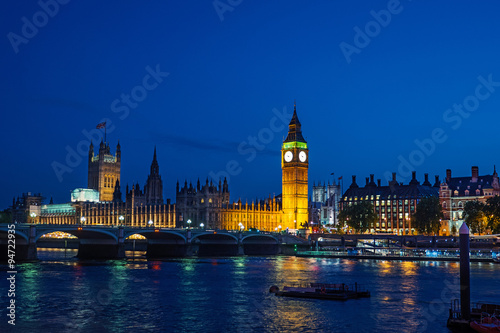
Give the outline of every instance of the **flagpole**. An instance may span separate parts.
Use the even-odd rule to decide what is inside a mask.
[[[107,126],[105,125],[107,125],[105,121],[104,125],[105,131],[105,137],[104,140],[106,144],[107,141]]]

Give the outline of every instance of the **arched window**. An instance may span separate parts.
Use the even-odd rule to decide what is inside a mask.
[[[443,208],[446,208],[447,206],[446,202],[443,202]]]

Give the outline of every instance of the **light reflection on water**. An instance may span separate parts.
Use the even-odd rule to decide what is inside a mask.
[[[18,315],[16,329],[20,332],[112,332],[137,331],[200,332],[287,332],[415,332],[424,327],[430,332],[446,332],[448,303],[439,300],[443,291],[452,288],[449,295],[458,290],[455,280],[459,272],[459,263],[410,262],[284,257],[189,258],[158,261],[149,261],[143,258],[144,252],[136,252],[133,259],[110,261],[80,261],[74,258],[76,250],[58,250],[39,250],[39,255],[44,261],[18,265],[17,288]],[[359,283],[368,287],[372,294],[371,298],[344,302],[280,298],[268,293],[270,285],[282,285],[286,283],[324,282],[333,283]],[[471,264],[473,300],[499,302],[500,282],[496,277],[500,271],[500,265],[486,264]],[[1,294],[2,305],[7,303],[7,296]],[[1,280],[0,287],[5,290],[6,282]],[[0,328],[7,324],[5,320],[0,322]]]

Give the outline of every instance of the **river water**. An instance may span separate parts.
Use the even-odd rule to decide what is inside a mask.
[[[283,256],[261,257],[192,258],[149,261],[139,256],[125,260],[105,261],[80,261],[73,257],[77,250],[50,250],[38,249],[38,255],[42,262],[18,264],[16,280],[16,327],[9,325],[6,309],[9,301],[7,294],[8,284],[5,278],[1,280],[2,318],[0,324],[0,331],[15,332],[293,332],[451,332],[445,327],[450,300],[458,296],[459,264],[451,262],[401,262],[397,261],[300,258]],[[372,298],[344,301],[309,300],[277,297],[268,292],[270,286],[299,282],[350,283],[359,282],[371,291]],[[500,302],[500,265],[487,263],[471,263],[472,301]],[[4,264],[1,271],[8,271]]]

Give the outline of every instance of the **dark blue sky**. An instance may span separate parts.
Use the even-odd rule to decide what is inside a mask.
[[[49,5],[53,17],[39,13],[42,9],[36,1],[9,2],[2,11],[0,25],[3,36],[1,47],[2,144],[0,208],[10,206],[12,197],[28,191],[40,192],[57,202],[68,202],[70,189],[87,186],[87,154],[66,163],[67,149],[83,151],[88,141],[82,131],[90,131],[105,117],[113,123],[107,138],[114,149],[119,139],[122,147],[122,192],[126,183],[138,182],[144,186],[156,144],[166,198],[174,198],[176,180],[203,178],[226,170],[228,162],[237,163],[238,174],[230,178],[231,199],[260,197],[281,193],[280,145],[286,132],[277,114],[290,113],[295,99],[304,134],[310,146],[310,182],[343,176],[345,189],[350,183],[350,176],[356,174],[361,184],[370,173],[385,180],[386,172],[398,171],[398,180],[407,182],[407,168],[415,169],[420,181],[424,172],[443,176],[447,167],[456,175],[469,175],[471,165],[478,165],[481,174],[489,173],[500,160],[497,156],[500,101],[500,51],[499,3],[495,1],[424,1],[316,1],[234,1],[219,0],[219,14],[211,1],[104,1],[70,1],[57,9]],[[126,106],[120,96],[132,93],[141,101]],[[248,137],[260,135],[256,145],[259,149],[254,159]],[[162,73],[156,79],[146,79],[147,91],[143,87],[145,76],[155,70]],[[391,15],[378,14],[382,24],[376,22],[372,13],[389,8]],[[53,165],[65,165],[65,172],[58,178]],[[453,112],[453,104],[465,104],[467,108]],[[40,27],[35,31],[29,29],[34,19]],[[414,140],[428,143],[420,149]],[[347,58],[340,45],[352,53]],[[433,147],[428,144],[435,131]]]

